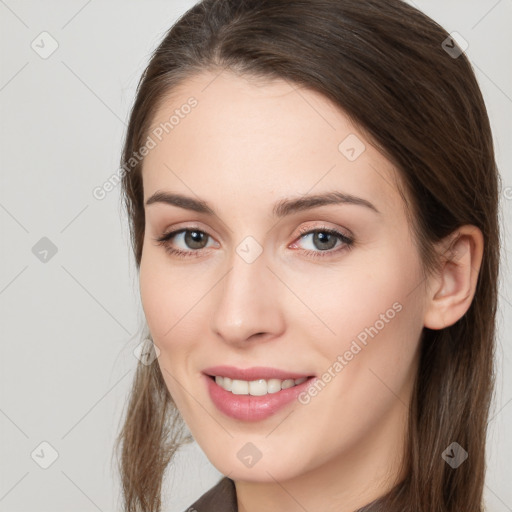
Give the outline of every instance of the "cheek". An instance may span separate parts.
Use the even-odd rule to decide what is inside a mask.
[[[161,274],[156,265],[152,265],[150,259],[143,257],[140,268],[139,279],[139,283],[141,300],[146,320],[155,342],[158,342],[173,325],[175,306],[172,293],[168,291],[173,289],[168,286],[166,277]]]
[[[411,255],[411,259],[387,266],[388,272],[372,275],[364,289],[358,291],[353,303],[359,304],[359,311],[355,308],[349,307],[347,319],[350,336],[344,341],[346,350],[357,353],[343,370],[359,396],[353,397],[368,403],[376,404],[375,407],[401,399],[405,402],[414,375],[419,343],[423,327],[423,309],[418,283],[421,279],[418,266]],[[360,346],[360,351],[355,347]]]
[[[419,265],[413,253],[397,254],[390,249],[386,252],[382,251],[377,258],[373,253],[370,258],[358,257],[356,262],[346,265],[342,263],[338,268],[319,268],[301,276],[295,284],[296,288],[305,299],[307,306],[324,325],[323,329],[331,347],[334,340],[344,340],[358,336],[362,342],[369,336],[368,329],[374,332],[373,326],[379,331],[389,331],[397,328],[400,322],[400,317],[409,316],[412,312],[409,307],[407,313],[404,312],[407,304],[415,309],[421,304],[417,293],[411,293],[421,281]]]
[[[191,407],[187,400],[187,394],[183,390],[183,383],[187,381],[191,372],[190,363],[190,356],[196,347],[200,337],[195,331],[198,327],[198,322],[193,320],[197,310],[193,306],[204,293],[199,290],[188,280],[184,279],[183,273],[173,270],[159,254],[152,255],[149,251],[142,256],[139,275],[139,283],[141,300],[147,324],[154,342],[160,350],[160,354],[157,360],[167,388],[179,410],[188,411]]]
[[[358,265],[331,272],[328,278],[319,275],[316,287],[308,286],[308,305],[323,322],[325,335],[320,338],[317,345],[327,363],[326,367],[342,381],[346,379],[347,383],[339,388],[341,393],[346,393],[355,398],[355,393],[365,395],[365,402],[380,390],[387,394],[386,385],[393,389],[400,389],[409,378],[423,326],[423,304],[419,284],[421,280],[419,261],[413,250],[398,253],[390,250],[369,262],[358,261]]]
[[[317,347],[324,361],[322,372],[318,377],[325,384],[319,384],[317,395],[304,396],[304,403],[310,402],[311,411],[322,411],[322,415],[310,414],[311,427],[322,431],[324,438],[319,441],[318,451],[328,459],[330,452],[324,450],[326,446],[343,448],[355,445],[395,414],[404,414],[416,371],[418,344],[422,329],[421,303],[415,295],[405,272],[369,275],[353,273],[341,284],[332,282],[329,294],[323,289],[323,296],[329,296],[329,304],[323,308],[320,296],[310,295],[318,314],[335,333],[320,337],[316,335]],[[339,429],[332,429],[329,425],[339,425]]]
[[[139,276],[139,283],[141,300],[146,320],[154,340],[164,347],[173,340],[181,339],[177,334],[181,331],[191,327],[190,319],[194,314],[194,310],[205,291],[201,285],[201,280],[197,277],[199,273],[192,274],[171,266],[165,255],[160,254],[163,249],[150,249],[142,254]]]

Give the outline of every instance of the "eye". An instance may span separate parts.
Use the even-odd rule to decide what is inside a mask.
[[[345,250],[349,250],[353,245],[354,239],[334,229],[326,227],[319,227],[314,229],[302,228],[299,230],[301,234],[300,239],[307,240],[307,245],[311,248],[307,248],[303,251],[308,255],[315,257],[327,257]],[[296,242],[291,246],[297,246]],[[333,250],[336,246],[339,248]]]
[[[198,256],[201,254],[201,250],[207,248],[206,242],[211,238],[208,234],[196,227],[191,227],[172,231],[154,240],[159,244],[163,246],[167,252],[171,254],[185,257],[192,256]],[[182,246],[181,248],[176,248],[171,245],[171,243],[181,242]],[[184,243],[185,248],[182,247]],[[188,247],[191,250],[187,250]]]

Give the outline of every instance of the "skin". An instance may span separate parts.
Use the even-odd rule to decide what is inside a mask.
[[[217,213],[212,216],[161,203],[146,205],[146,227],[140,273],[140,290],[145,316],[155,344],[161,350],[158,360],[166,385],[197,443],[215,467],[235,481],[239,511],[351,511],[379,497],[404,476],[400,468],[410,396],[418,364],[418,348],[423,326],[438,330],[454,323],[467,311],[474,294],[483,248],[482,232],[470,225],[460,228],[453,262],[448,262],[440,273],[423,280],[420,260],[397,186],[398,172],[337,107],[316,92],[281,81],[256,81],[225,71],[219,75],[207,71],[186,80],[162,106],[153,119],[153,127],[164,121],[192,95],[199,103],[146,157],[143,168],[144,202],[158,190],[179,193],[206,201]],[[200,372],[208,366],[226,364],[239,367],[270,366],[320,377],[346,352],[357,335],[374,324],[397,302],[401,309],[335,376],[306,406],[295,401],[266,420],[256,422],[236,421],[219,412],[210,399]],[[380,212],[352,204],[326,205],[274,219],[272,205],[282,199],[339,190],[370,201]],[[182,227],[198,228],[208,235],[201,245],[187,246],[183,234],[175,236],[170,246],[187,251],[201,251],[199,258],[169,255],[154,239]],[[299,228],[315,229],[333,228],[355,239],[349,250],[341,240],[326,247],[315,243],[312,235],[301,235]],[[354,133],[367,148],[352,162],[338,150],[339,143]],[[235,251],[247,236],[253,236],[264,251],[250,264]],[[255,465],[246,468],[236,454],[249,441],[263,454]],[[444,252],[452,236],[438,246]],[[306,250],[324,254],[325,258],[306,254]]]

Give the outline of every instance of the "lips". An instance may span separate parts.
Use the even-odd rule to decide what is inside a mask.
[[[218,376],[227,377],[231,379],[251,381],[262,379],[268,380],[273,379],[285,380],[290,379],[299,379],[303,377],[312,377],[314,374],[293,372],[271,367],[251,367],[246,369],[233,367],[233,366],[222,365],[207,368],[203,370],[203,373],[209,376]]]
[[[292,405],[295,401],[297,407],[298,396],[306,390],[317,379],[315,377],[309,378],[299,384],[289,388],[281,390],[275,393],[258,396],[235,394],[222,388],[208,374],[203,374],[203,380],[205,384],[206,390],[214,406],[223,414],[228,417],[241,421],[249,422],[262,421]]]

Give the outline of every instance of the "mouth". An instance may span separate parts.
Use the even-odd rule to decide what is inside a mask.
[[[242,369],[229,366],[217,366],[212,368],[208,368],[202,372],[206,383],[206,388],[213,403],[220,412],[232,418],[244,421],[258,421],[263,420],[277,413],[297,400],[316,379],[315,375],[302,374],[280,370],[275,368],[265,368],[261,367]]]
[[[220,387],[226,391],[230,392],[235,395],[240,395],[263,396],[269,394],[273,394],[299,385],[314,376],[307,376],[294,379],[262,379],[264,378],[249,381],[240,379],[232,379],[228,377],[211,375],[206,375]]]

